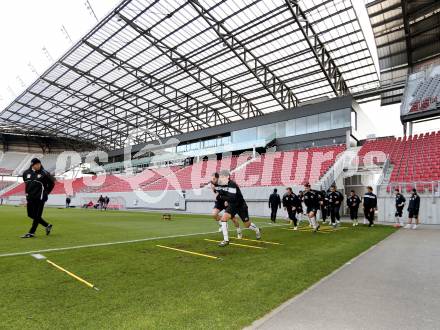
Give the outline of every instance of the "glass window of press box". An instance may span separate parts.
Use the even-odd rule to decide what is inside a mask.
[[[183,145],[178,145],[176,149],[177,152],[186,152],[196,150],[219,147],[230,144],[231,142],[231,136],[227,136],[225,137],[221,137],[209,139],[207,140],[190,143],[182,144]]]
[[[232,139],[232,143],[236,143],[257,140],[275,138],[280,138],[299,135],[319,132],[329,130],[350,127],[351,123],[351,109],[342,109],[324,113],[292,119],[287,121],[270,124],[257,127],[249,128],[237,131],[231,133]]]
[[[201,141],[189,143],[177,146],[177,152],[186,152],[196,150],[219,147],[235,143],[239,143],[267,139],[279,138],[319,132],[329,130],[350,127],[351,123],[351,109],[342,109],[318,114],[265,125],[231,132],[231,136],[219,137]]]

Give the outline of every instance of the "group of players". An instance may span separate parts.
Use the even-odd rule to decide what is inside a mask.
[[[336,185],[332,185],[328,191],[320,191],[311,189],[310,184],[304,184],[304,191],[300,191],[297,196],[289,186],[286,191],[281,200],[277,193],[277,189],[274,189],[274,193],[269,197],[269,207],[271,210],[271,218],[272,222],[276,222],[276,214],[278,209],[282,205],[287,213],[289,219],[293,225],[294,230],[298,230],[298,222],[301,221],[304,214],[304,210],[310,225],[315,231],[319,231],[320,225],[317,219],[318,214],[325,224],[329,216],[332,227],[337,227],[340,222],[340,210],[344,200],[344,196],[337,189]],[[372,193],[372,188],[368,187],[364,197],[364,214],[369,226],[374,226],[374,213],[377,208],[377,199],[376,195]],[[353,226],[358,226],[358,211],[362,200],[352,190],[347,200],[347,205],[350,211],[350,217],[353,222]]]
[[[294,193],[291,187],[287,188],[282,200],[282,204],[287,213],[294,230],[298,230],[298,222],[301,221],[304,214],[304,210],[310,226],[316,233],[320,228],[320,223],[318,218],[318,210],[324,223],[329,216],[332,227],[337,227],[340,222],[340,209],[345,197],[338,191],[336,186],[332,185],[328,192],[311,189],[311,184],[304,184],[304,191],[300,191],[298,195]],[[228,220],[232,221],[237,231],[237,238],[241,239],[242,235],[241,228],[236,216],[240,217],[246,228],[253,230],[256,234],[256,239],[261,239],[261,231],[249,218],[248,207],[239,187],[231,178],[228,170],[223,170],[213,174],[211,180],[211,188],[215,196],[215,203],[212,213],[214,220],[218,221],[219,225],[219,230],[223,235],[223,240],[219,244],[220,247],[226,247],[229,243]],[[371,228],[374,224],[374,215],[377,208],[377,198],[373,191],[372,187],[367,187],[363,203],[365,220]],[[347,200],[347,205],[350,211],[350,217],[353,222],[353,226],[358,226],[358,210],[362,201],[352,190]],[[281,200],[275,188],[269,200],[269,206],[272,210],[271,219],[275,222],[277,208],[281,208]],[[273,199],[273,195],[278,196]],[[222,215],[219,214],[223,211]]]
[[[239,187],[231,178],[228,170],[223,170],[219,173],[213,173],[211,180],[211,188],[215,196],[215,204],[212,213],[214,220],[219,221],[219,230],[223,235],[223,240],[219,244],[220,247],[226,247],[229,243],[228,221],[231,220],[236,228],[237,232],[237,238],[241,239],[242,235],[241,228],[236,216],[240,217],[246,228],[253,230],[256,234],[256,239],[261,239],[261,231],[249,218],[248,207]],[[332,226],[336,227],[340,221],[340,208],[344,199],[343,195],[337,190],[335,185],[332,185],[328,192],[319,191],[311,189],[310,184],[304,184],[304,191],[296,195],[290,187],[286,189],[286,192],[282,199],[282,204],[287,212],[294,230],[298,230],[298,220],[302,221],[303,209],[303,202],[305,206],[306,215],[310,225],[316,233],[320,228],[320,223],[317,216],[320,210],[322,219],[325,223],[328,215],[330,217]],[[365,216],[369,221],[369,226],[373,226],[374,218],[374,214],[377,204],[377,198],[372,192],[372,188],[368,187],[369,189],[364,197],[364,208]],[[357,225],[357,215],[359,206],[361,202],[359,197],[352,191],[348,203],[350,210],[350,214],[353,221],[353,225]],[[273,207],[274,202],[270,200],[269,207]],[[276,206],[281,208],[281,204]],[[223,211],[222,215],[219,214]]]
[[[294,225],[294,230],[297,230],[297,222],[302,220],[303,212],[303,204],[305,204],[310,226],[318,230],[320,225],[316,221],[317,212],[319,209],[321,218],[324,223],[327,221],[327,217],[330,217],[332,226],[335,227],[340,223],[340,210],[344,199],[343,194],[336,190],[336,186],[332,185],[328,191],[322,191],[310,190],[310,184],[305,185],[305,193],[301,190],[298,195],[294,194],[291,188],[287,188],[282,200],[277,193],[277,189],[269,196],[269,207],[271,210],[271,218],[272,222],[276,221],[277,210],[283,206],[287,213],[288,217]],[[377,197],[373,192],[373,188],[369,185],[362,199],[352,190],[347,199],[347,205],[351,221],[353,226],[358,226],[358,212],[361,204],[363,204],[364,218],[364,223],[370,227],[374,226],[375,211],[377,210]],[[395,189],[395,226],[416,229],[419,221],[420,198],[415,188],[412,190],[407,211],[408,211],[408,223],[404,226],[403,213],[406,201],[405,197],[400,193],[399,189]]]
[[[403,215],[403,211],[405,206],[406,200],[404,196],[400,193],[399,189],[395,189],[394,194],[395,192],[395,205],[396,209],[395,216],[395,227],[403,227],[407,229],[416,229],[419,223],[420,198],[415,188],[411,190],[411,195],[409,198],[409,203],[407,211],[408,211],[408,222],[404,227]],[[415,223],[413,225],[413,219],[415,219]]]
[[[335,228],[340,223],[340,208],[344,199],[343,195],[337,190],[335,185],[331,186],[328,192],[313,190],[309,184],[304,184],[304,191],[300,191],[296,196],[291,187],[287,188],[282,200],[282,204],[285,209],[292,224],[294,230],[298,230],[298,221],[302,220],[304,210],[310,225],[315,231],[319,231],[320,225],[318,217],[318,210],[324,223],[330,215],[331,223]],[[241,228],[236,216],[240,217],[245,227],[254,231],[257,239],[261,239],[261,231],[249,218],[248,208],[240,189],[236,183],[230,179],[230,174],[228,170],[223,170],[219,173],[213,173],[211,180],[211,185],[216,200],[212,213],[215,220],[219,222],[219,229],[223,234],[223,241],[218,245],[222,247],[229,245],[228,221],[232,220],[237,231],[237,237],[242,238]],[[35,158],[31,162],[29,169],[22,174],[26,189],[27,207],[28,216],[33,220],[32,228],[21,238],[33,238],[38,225],[43,225],[46,229],[46,234],[49,235],[53,226],[42,219],[44,205],[55,185],[55,179],[43,168],[39,159]],[[377,209],[377,198],[373,191],[372,187],[368,187],[363,199],[363,204],[365,219],[370,227],[374,225],[374,216]],[[420,198],[413,188],[408,207],[408,223],[405,228],[416,228],[419,223]],[[352,190],[347,200],[350,216],[354,226],[358,226],[358,210],[362,200]],[[403,223],[402,219],[404,206],[406,201],[397,188],[395,192],[396,218],[396,226],[400,227]],[[281,207],[281,200],[275,189],[269,200],[269,206],[272,210],[271,219],[275,222],[277,210]],[[99,202],[102,208],[107,206],[110,198],[101,196]],[[66,203],[67,208],[71,202],[69,197]],[[411,224],[414,217],[415,225]]]

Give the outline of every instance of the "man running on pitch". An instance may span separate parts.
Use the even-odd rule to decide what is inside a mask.
[[[291,220],[294,226],[294,231],[298,230],[297,226],[298,226],[297,222],[296,213],[297,208],[300,207],[301,203],[300,199],[298,197],[293,191],[291,187],[287,187],[289,188],[286,188],[286,193],[283,197],[282,201],[284,209],[287,211],[289,219]]]
[[[340,192],[336,190],[336,187],[337,186],[333,185],[330,187],[330,191],[327,195],[327,196],[329,203],[331,222],[332,226],[335,227],[339,224],[340,220],[340,207],[343,200],[343,196]]]
[[[310,222],[315,232],[319,230],[320,226],[319,222],[316,219],[317,210],[319,209],[320,205],[320,195],[318,191],[314,190],[312,190],[310,184],[308,184],[308,183],[304,185],[304,202],[306,206],[307,210],[306,211]]]
[[[246,227],[256,232],[256,239],[261,239],[261,234],[259,228],[249,220],[248,208],[239,187],[234,181],[230,179],[230,174],[228,170],[220,171],[218,183],[219,185],[219,198],[225,202],[225,206],[226,208],[221,219],[222,231],[224,239],[219,245],[220,247],[224,247],[229,244],[228,225],[228,220],[233,219],[237,213]]]
[[[221,190],[218,183],[219,177],[219,173],[215,172],[212,176],[211,181],[211,187],[215,195],[216,200],[215,201],[214,207],[212,211],[212,215],[215,221],[217,221],[219,225],[219,232],[222,232],[221,216],[218,214],[226,209],[225,203],[226,202],[220,199],[219,191]],[[232,220],[237,231],[237,238],[241,239],[242,238],[242,234],[239,222],[238,221],[234,216],[231,220]]]

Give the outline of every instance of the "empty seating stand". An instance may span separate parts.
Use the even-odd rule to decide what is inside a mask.
[[[390,187],[386,188],[389,192],[396,186],[408,191],[415,188],[421,191],[430,191],[438,185],[432,184],[432,182],[440,181],[440,132],[433,132],[423,134],[400,138],[391,137],[367,141],[363,146],[359,152],[360,158],[370,151],[381,151],[388,155],[390,162],[394,166],[390,177]]]
[[[41,160],[46,170],[53,172],[55,171],[57,161],[59,154],[55,153],[40,154],[36,153],[31,153],[17,152],[14,151],[10,152],[5,152],[0,155],[0,175],[15,175],[19,176],[29,167],[31,159],[36,157]]]
[[[234,173],[233,178],[239,185],[244,187],[263,186],[274,186],[301,185],[307,183],[316,183],[328,170],[333,164],[339,154],[345,150],[345,146],[339,145],[338,146],[316,147],[307,149],[263,154],[260,158],[252,162],[240,171]]]
[[[437,107],[437,103],[440,98],[440,74],[436,74],[432,73],[432,76],[428,77],[424,80],[420,81],[416,88],[410,97],[409,106],[409,113],[412,113],[434,109]]]
[[[12,196],[23,196],[25,195],[25,191],[24,184],[22,183],[17,186],[9,190],[6,190],[0,197],[3,198],[9,197]]]
[[[18,152],[4,152],[0,157],[0,173],[4,175],[8,175],[15,174],[19,175],[17,169],[21,169],[25,166],[29,166],[29,163],[32,156],[26,153]]]
[[[144,186],[143,190],[162,190],[166,189],[173,190],[182,190],[197,189],[207,184],[211,179],[212,173],[217,172],[223,169],[233,170],[238,166],[244,163],[248,160],[248,156],[238,157],[226,157],[221,160],[209,160],[197,162],[190,166],[184,167],[165,177],[151,184]]]
[[[233,171],[232,177],[242,187],[265,186],[273,186],[303,184],[307,182],[315,183],[325,174],[332,165],[339,154],[345,150],[345,146],[338,145],[334,146],[318,147],[300,150],[269,153],[261,155],[251,162],[247,163],[253,157],[246,153],[239,156],[226,157],[221,160],[205,160],[185,167],[177,166],[158,168],[147,168],[143,172],[130,176],[125,174],[88,177],[57,181],[52,194],[59,195],[73,195],[77,193],[84,193],[105,194],[115,192],[128,192],[138,190],[150,191],[163,190],[182,190],[197,189],[204,186],[210,181],[212,173],[225,169]],[[24,195],[24,183],[3,194],[3,197]]]
[[[8,188],[9,187],[10,187],[16,183],[15,181],[0,181],[0,191],[2,191]]]

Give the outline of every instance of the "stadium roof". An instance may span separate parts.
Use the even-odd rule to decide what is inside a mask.
[[[378,75],[357,16],[350,0],[311,0],[299,2],[292,0],[225,0],[221,1],[129,0],[121,3],[89,33],[63,56],[0,114],[0,121],[52,135],[85,139],[109,149],[122,147],[131,130],[138,128],[147,129],[149,133],[137,134],[132,143],[140,143],[160,137],[166,137],[281,110],[292,109],[300,103],[327,96],[332,97],[349,93],[355,94],[379,86]]]
[[[440,1],[436,0],[413,1],[409,0],[371,0],[366,4],[376,42],[381,74],[381,89],[385,91],[381,95],[382,105],[400,103],[408,73],[411,73],[411,69],[418,64],[440,54]]]

